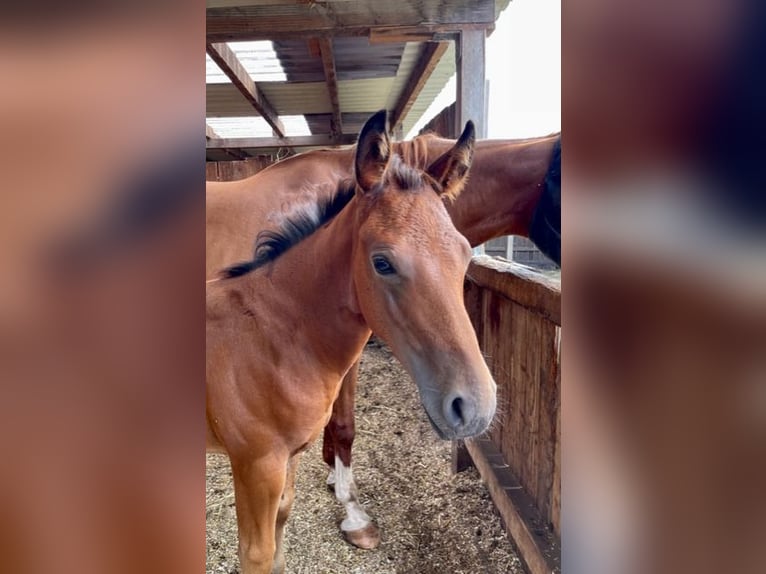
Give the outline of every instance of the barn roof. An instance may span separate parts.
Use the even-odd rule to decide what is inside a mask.
[[[492,29],[496,18],[511,0],[207,0],[207,159],[229,159],[279,150],[353,143],[365,119],[381,108],[389,110],[393,128],[406,135],[455,72],[455,38],[464,29]]]

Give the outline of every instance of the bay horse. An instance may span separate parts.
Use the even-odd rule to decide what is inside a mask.
[[[470,177],[458,197],[445,203],[456,229],[474,246],[496,237],[511,234],[530,237],[544,253],[560,264],[560,133],[548,136],[519,140],[485,140],[476,142]],[[276,226],[294,210],[332,195],[339,181],[351,176],[354,148],[311,151],[283,160],[246,179],[225,183],[207,182],[207,273],[210,278],[223,267],[248,256],[252,248],[252,237],[261,229]],[[356,362],[345,377],[324,434],[323,457],[331,469],[328,481],[347,513],[340,527],[349,542],[361,548],[374,548],[380,541],[378,528],[358,501],[351,461],[355,432],[354,409],[358,367]],[[455,145],[455,141],[428,134],[410,141],[393,143],[393,149],[409,164],[423,170]]]
[[[283,530],[294,496],[294,476],[300,453],[314,441],[328,420],[343,377],[358,359],[373,329],[389,346],[415,382],[429,420],[439,436],[445,440],[474,436],[487,430],[496,408],[496,386],[483,357],[462,299],[464,276],[472,253],[468,241],[454,228],[443,199],[458,196],[466,180],[474,150],[474,129],[470,121],[458,141],[424,171],[406,165],[393,150],[388,134],[385,110],[373,115],[362,128],[356,149],[353,182],[338,184],[334,195],[290,215],[275,229],[260,232],[252,259],[221,271],[220,278],[208,282],[206,301],[207,448],[225,452],[231,460],[239,534],[239,557],[244,574],[284,572]]]

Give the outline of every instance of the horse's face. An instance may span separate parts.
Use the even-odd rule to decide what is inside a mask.
[[[374,332],[385,340],[416,382],[428,416],[442,438],[460,438],[484,432],[493,417],[496,403],[496,386],[482,356],[463,302],[463,283],[471,252],[468,242],[455,228],[444,206],[442,194],[455,192],[462,184],[470,162],[473,143],[472,129],[468,129],[446,160],[438,160],[428,174],[415,171],[386,156],[389,148],[384,127],[370,134],[368,128],[374,117],[360,134],[356,171],[360,206],[354,258],[354,281],[359,309]],[[380,169],[381,158],[386,164]]]

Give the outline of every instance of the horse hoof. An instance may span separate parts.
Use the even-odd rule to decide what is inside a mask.
[[[361,529],[349,531],[342,531],[347,541],[354,546],[363,549],[375,549],[380,543],[380,533],[379,529],[374,523],[370,522],[368,525]]]

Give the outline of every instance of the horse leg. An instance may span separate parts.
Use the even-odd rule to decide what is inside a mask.
[[[241,461],[232,456],[232,465],[239,536],[239,555],[242,574],[271,574],[276,550],[276,523],[280,500],[286,481],[287,457],[272,455],[254,460],[248,457]]]
[[[285,561],[283,544],[284,538],[284,528],[294,500],[295,494],[295,474],[300,458],[300,453],[290,458],[287,466],[286,481],[279,505],[276,523],[276,547],[274,563],[272,570],[272,574],[283,574],[285,569]]]
[[[340,392],[334,404],[331,418],[325,429],[323,444],[323,458],[331,468],[327,483],[335,490],[336,497],[345,508],[346,517],[341,524],[341,528],[347,540],[356,547],[370,549],[377,547],[380,541],[380,534],[378,528],[359,502],[351,464],[351,450],[355,435],[354,405],[359,365],[358,360],[344,378]]]

